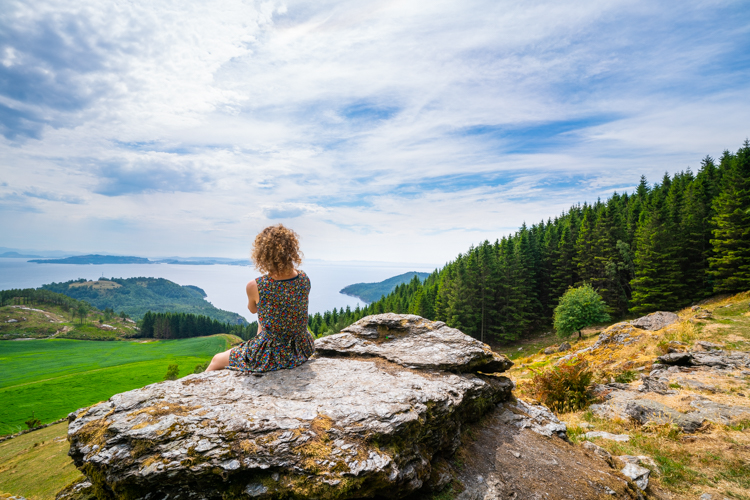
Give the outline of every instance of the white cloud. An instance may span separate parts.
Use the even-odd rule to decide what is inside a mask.
[[[750,24],[740,2],[687,2],[676,12],[670,5],[651,2],[316,2],[116,2],[99,1],[11,3],[0,19],[8,34],[0,42],[0,163],[5,185],[0,185],[0,210],[23,211],[23,225],[2,218],[0,230],[13,233],[17,246],[59,247],[85,251],[95,242],[109,241],[113,250],[144,254],[207,254],[243,256],[254,232],[280,219],[302,233],[307,257],[441,262],[485,238],[494,240],[521,225],[556,216],[567,207],[636,184],[641,173],[656,181],[664,172],[697,166],[702,156],[738,146],[747,134],[749,70],[741,57]],[[45,228],[58,239],[36,237]]]

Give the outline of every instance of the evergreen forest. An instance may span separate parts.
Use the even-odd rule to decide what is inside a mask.
[[[512,341],[551,324],[552,312],[567,288],[588,284],[595,288],[606,303],[608,312],[614,319],[660,310],[676,310],[714,294],[739,292],[750,289],[750,144],[747,140],[735,154],[726,150],[718,161],[706,155],[696,173],[689,169],[670,176],[667,172],[659,183],[650,185],[643,175],[634,193],[615,193],[607,200],[575,205],[559,216],[529,226],[525,224],[514,234],[474,246],[423,280],[416,277],[369,306],[328,311],[309,316],[309,327],[317,336],[334,333],[367,315],[388,312],[416,314],[432,320],[439,320],[481,340]]]

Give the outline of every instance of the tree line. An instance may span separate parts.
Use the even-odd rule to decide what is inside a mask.
[[[423,282],[416,278],[364,308],[334,310],[309,316],[309,328],[317,335],[333,333],[367,315],[386,312],[409,313],[444,322],[482,340],[512,341],[551,322],[552,313],[560,298],[568,288],[589,284],[601,295],[611,316],[618,317],[660,310],[676,310],[716,293],[732,293],[750,289],[750,144],[747,140],[735,154],[725,150],[718,162],[709,156],[704,157],[696,174],[689,169],[670,176],[666,173],[659,183],[649,185],[644,175],[633,194],[615,192],[608,200],[575,205],[557,217],[528,226],[524,223],[518,231],[493,242],[485,241],[434,272]]]
[[[241,325],[222,322],[203,315],[188,313],[157,312],[147,311],[138,323],[140,330],[136,337],[143,338],[170,339],[178,339],[212,335],[220,333],[227,333],[236,335],[246,340],[254,337],[258,329],[258,322],[253,322],[247,325]]]
[[[47,290],[41,289],[30,289],[20,289],[0,290],[0,307],[8,305],[27,305],[50,304],[61,307],[64,311],[75,310],[82,304],[88,307],[90,305],[84,301],[80,301],[65,295]]]

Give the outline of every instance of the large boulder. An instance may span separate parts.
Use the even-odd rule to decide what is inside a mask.
[[[91,482],[96,499],[152,498],[190,499],[255,498],[316,498],[339,499],[379,496],[398,499],[420,488],[444,484],[434,464],[458,449],[462,424],[477,419],[511,397],[512,381],[495,373],[512,364],[482,344],[442,324],[415,317],[389,314],[366,318],[342,334],[316,340],[317,354],[299,368],[255,376],[223,371],[191,375],[176,381],[167,381],[113,396],[110,400],[69,415],[70,456]]]
[[[657,331],[679,321],[679,317],[676,313],[661,311],[657,311],[632,321],[632,325],[639,328],[651,331]]]
[[[316,351],[323,355],[373,356],[383,358],[408,368],[445,370],[459,372],[477,372],[491,373],[506,371],[513,363],[506,357],[493,352],[487,345],[441,322],[430,321],[418,316],[387,313],[366,317],[344,329],[338,334],[328,336],[316,341]]]

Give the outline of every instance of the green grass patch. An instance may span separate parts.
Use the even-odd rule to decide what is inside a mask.
[[[169,365],[178,364],[182,376],[192,373],[196,365],[204,363],[216,353],[228,348],[227,339],[224,335],[189,339],[143,343],[133,342],[93,342],[56,339],[0,342],[0,362],[3,366],[3,376],[0,382],[0,434],[12,433],[25,428],[24,422],[33,414],[44,423],[56,420],[79,408],[103,401],[115,394],[162,381]]]
[[[0,491],[6,492],[37,500],[53,500],[57,492],[72,482],[82,477],[81,473],[76,469],[68,456],[69,444],[66,438],[68,424],[64,422],[0,443]]]

